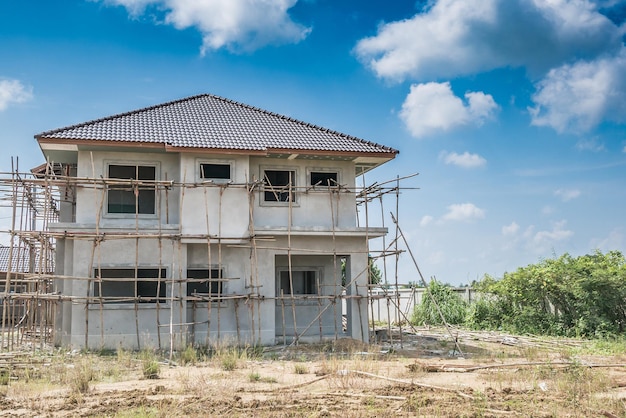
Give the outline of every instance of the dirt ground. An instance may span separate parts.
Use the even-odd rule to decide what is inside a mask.
[[[281,417],[377,417],[381,416],[468,417],[595,417],[626,417],[626,354],[587,348],[586,343],[572,340],[541,340],[486,333],[455,333],[459,347],[446,332],[433,330],[407,334],[392,333],[391,338],[380,331],[378,344],[368,346],[348,340],[331,343],[268,348],[255,354],[224,349],[205,357],[173,356],[173,362],[160,358],[158,378],[144,378],[145,361],[136,353],[121,352],[116,354],[60,353],[53,355],[7,356],[0,363],[0,416],[49,417],[99,416],[104,417],[236,416]]]

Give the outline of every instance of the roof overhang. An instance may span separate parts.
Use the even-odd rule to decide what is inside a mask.
[[[356,164],[356,174],[360,175],[395,158],[398,152],[394,150],[379,153],[371,152],[319,150],[295,149],[244,149],[222,148],[178,147],[159,142],[135,142],[87,139],[55,138],[35,136],[47,161],[69,163],[76,163],[78,151],[144,151],[148,149],[152,152],[183,153],[188,152],[233,155],[265,156],[269,157],[290,159],[352,161]]]

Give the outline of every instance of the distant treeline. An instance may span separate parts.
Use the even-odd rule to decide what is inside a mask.
[[[429,285],[429,290],[433,297],[424,296],[419,304],[415,306],[411,321],[417,325],[428,324],[435,325],[443,323],[439,310],[449,324],[463,325],[473,329],[498,330],[520,334],[537,334],[558,336],[593,337],[605,337],[624,334],[626,323],[626,260],[620,251],[601,252],[575,257],[565,254],[557,258],[544,260],[539,263],[520,268],[511,273],[506,273],[500,280],[487,275],[479,281],[472,284],[472,288],[481,295],[471,303],[467,303],[449,286],[432,279]]]

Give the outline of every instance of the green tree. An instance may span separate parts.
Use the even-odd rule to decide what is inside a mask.
[[[488,326],[500,328],[511,332],[591,337],[612,335],[622,333],[626,324],[626,262],[623,255],[617,251],[611,251],[605,254],[597,251],[592,254],[575,257],[565,254],[557,258],[543,260],[538,263],[521,268],[512,273],[506,273],[500,281],[487,276],[476,285],[477,289],[488,295],[485,303],[468,316],[471,326]]]

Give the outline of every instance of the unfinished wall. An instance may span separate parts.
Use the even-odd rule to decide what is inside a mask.
[[[137,152],[124,153],[80,151],[76,168],[51,166],[35,175],[13,172],[0,178],[1,189],[14,214],[9,234],[14,250],[39,251],[46,265],[55,260],[54,269],[31,268],[20,276],[13,271],[7,271],[3,296],[3,330],[0,349],[8,349],[28,338],[64,346],[97,348],[137,348],[178,349],[188,344],[210,345],[220,341],[235,344],[284,344],[348,337],[368,341],[370,328],[368,318],[368,256],[382,257],[386,251],[371,251],[368,240],[385,234],[386,229],[371,226],[368,218],[357,221],[356,205],[370,205],[394,187],[367,189],[354,187],[354,163],[342,161],[281,160],[235,156],[223,157]],[[154,164],[158,174],[153,181],[127,181],[127,188],[154,187],[157,209],[154,214],[109,214],[106,210],[108,188],[121,186],[120,179],[107,179],[107,164]],[[267,186],[258,180],[264,167],[292,169],[298,176],[290,192],[297,196],[295,202],[263,202]],[[229,182],[200,181],[195,171],[200,161],[227,162],[234,168]],[[311,172],[337,172],[340,187],[311,187]],[[15,320],[7,313],[19,302],[28,302],[33,309]],[[220,270],[219,277],[189,278],[190,270]],[[31,283],[33,292],[11,292],[19,281]],[[159,271],[156,276],[144,277],[151,270]]]

